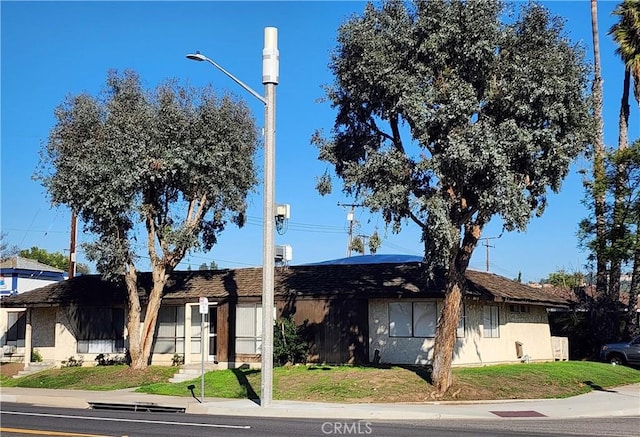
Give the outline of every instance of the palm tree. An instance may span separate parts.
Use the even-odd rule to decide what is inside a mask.
[[[625,76],[628,75],[633,78],[634,84],[634,96],[640,106],[640,0],[625,0],[619,4],[612,13],[620,17],[620,21],[612,26],[609,33],[618,45],[616,52],[621,58],[625,64]],[[628,81],[625,77],[625,83],[627,90],[629,86]]]
[[[618,151],[624,153],[628,146],[628,129],[630,105],[629,100],[632,77],[634,84],[634,98],[640,105],[640,0],[625,0],[616,7],[613,14],[620,17],[619,22],[613,25],[609,31],[618,46],[616,52],[621,58],[625,66],[623,88],[619,119],[619,128]],[[614,192],[614,204],[613,224],[611,236],[612,247],[616,246],[619,241],[624,238],[626,232],[623,194],[628,183],[627,176],[627,165],[625,160],[619,160],[616,169]],[[622,259],[625,255],[613,253],[610,275],[611,281],[611,297],[617,302],[620,289],[620,279]],[[632,280],[632,285],[629,297],[629,310],[636,314],[635,307],[638,283],[639,279],[635,275],[640,272],[637,264],[640,260],[637,249],[636,250]],[[627,327],[627,334],[629,331],[629,327],[634,325],[634,320],[628,320]]]
[[[592,88],[594,115],[596,126],[593,144],[593,178],[592,189],[594,204],[595,225],[596,288],[598,295],[604,295],[607,291],[607,268],[606,245],[605,195],[606,189],[605,152],[603,133],[604,128],[603,113],[603,91],[601,69],[597,11],[597,0],[591,0],[591,17],[594,58],[594,77]]]

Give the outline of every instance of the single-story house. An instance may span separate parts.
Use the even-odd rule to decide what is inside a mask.
[[[297,325],[304,325],[305,335],[310,342],[308,361],[333,364],[374,362],[397,364],[425,364],[431,360],[437,320],[444,298],[442,280],[429,280],[421,262],[341,265],[336,264],[277,267],[275,275],[275,312],[277,317],[293,315]],[[175,354],[181,355],[186,364],[200,362],[203,338],[205,359],[218,363],[219,368],[235,367],[246,363],[256,365],[260,363],[262,319],[261,295],[262,268],[243,268],[226,270],[173,272],[165,289],[153,345],[152,364],[170,364]],[[4,299],[6,307],[27,307],[25,354],[36,348],[43,358],[58,363],[81,354],[86,362],[92,362],[99,353],[121,353],[126,346],[126,291],[123,282],[106,282],[97,275],[85,275]],[[555,359],[547,316],[547,308],[566,306],[566,300],[512,280],[489,273],[469,270],[455,349],[453,365],[473,365],[520,361],[524,358],[533,361],[550,361]],[[139,293],[144,305],[151,283],[150,274],[140,274]],[[200,300],[207,297],[209,309],[203,324],[200,312]]]
[[[54,283],[65,280],[68,275],[64,271],[28,258],[14,256],[0,262],[0,299],[5,297],[22,293]],[[0,360],[9,359],[22,359],[23,355],[20,351],[24,350],[25,342],[24,334],[26,317],[24,308],[13,308],[9,311],[2,306],[0,310],[0,346]]]

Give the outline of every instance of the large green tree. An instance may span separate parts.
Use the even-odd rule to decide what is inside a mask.
[[[433,356],[433,383],[441,394],[451,385],[451,367],[467,266],[485,225],[494,217],[502,221],[505,230],[524,230],[532,216],[543,214],[549,190],[558,191],[573,159],[585,149],[591,135],[589,109],[586,96],[589,81],[582,51],[571,43],[563,32],[562,21],[537,4],[522,5],[518,14],[506,23],[501,20],[504,5],[497,1],[418,1],[411,2],[385,1],[379,7],[368,3],[362,15],[352,17],[339,28],[336,47],[330,65],[336,82],[327,89],[327,97],[338,113],[329,139],[318,131],[311,140],[320,148],[320,159],[329,162],[343,183],[343,190],[371,209],[382,212],[384,218],[397,232],[408,219],[421,228],[427,266],[444,268],[446,280],[444,308],[438,323]],[[328,173],[317,184],[322,193],[330,187]]]
[[[53,203],[68,205],[82,220],[86,231],[96,234],[95,242],[85,245],[86,256],[96,263],[99,272],[110,278],[124,277],[128,292],[128,342],[133,368],[143,368],[149,364],[152,342],[164,287],[169,275],[188,252],[196,248],[208,250],[216,243],[217,236],[230,221],[239,225],[243,225],[247,195],[256,184],[254,156],[258,143],[257,128],[246,104],[226,96],[218,99],[210,88],[197,90],[170,80],[151,90],[144,90],[136,72],[128,71],[121,73],[110,71],[102,99],[85,94],[70,96],[55,110],[56,123],[43,150],[42,168],[37,174],[50,195]],[[144,319],[141,323],[141,303],[138,296],[138,264],[142,255],[149,258],[152,271],[153,285],[148,298]],[[138,242],[144,242],[146,254],[138,253]]]
[[[68,271],[70,261],[69,256],[59,252],[50,252],[45,249],[34,246],[29,249],[20,250],[19,255],[22,257],[35,260],[42,263],[64,271]],[[89,273],[89,267],[83,263],[78,263],[76,267],[77,272],[85,274]]]

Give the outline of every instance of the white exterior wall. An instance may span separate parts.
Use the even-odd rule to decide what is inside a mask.
[[[58,282],[50,279],[37,279],[36,277],[30,278],[20,276],[17,281],[17,292],[20,293],[33,290],[42,287],[46,286],[53,283]],[[38,276],[35,272],[33,276]]]
[[[465,301],[465,338],[457,338],[452,365],[474,365],[495,363],[516,362],[520,361],[516,355],[516,341],[523,343],[523,353],[529,356],[531,361],[552,361],[553,355],[550,331],[545,307],[529,306],[530,313],[511,313],[508,304],[493,304],[499,306],[499,338],[483,338],[483,303]],[[377,349],[380,354],[380,362],[395,364],[428,364],[432,359],[434,338],[402,337],[389,337],[389,328],[388,303],[398,301],[394,299],[372,299],[369,303],[369,356],[373,358]]]

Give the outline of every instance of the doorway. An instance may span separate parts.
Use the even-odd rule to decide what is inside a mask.
[[[191,353],[198,354],[202,353],[202,337],[204,332],[204,356],[207,362],[217,362],[217,304],[210,304],[208,310],[208,314],[200,314],[200,305],[191,305]],[[204,317],[204,323],[202,317]]]

